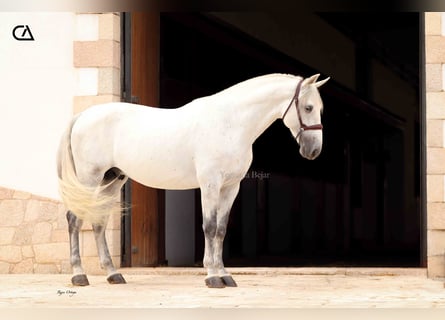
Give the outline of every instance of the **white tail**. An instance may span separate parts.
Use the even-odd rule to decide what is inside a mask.
[[[80,219],[88,221],[92,223],[97,223],[102,224],[106,222],[110,214],[120,214],[121,209],[117,195],[105,191],[114,181],[107,184],[94,187],[88,187],[81,183],[76,175],[75,166],[72,154],[71,143],[71,134],[72,128],[77,118],[74,118],[67,130],[63,136],[59,146],[58,157],[59,192],[67,210],[69,210]]]

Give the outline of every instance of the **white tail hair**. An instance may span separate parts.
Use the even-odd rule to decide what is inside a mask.
[[[70,211],[80,219],[88,221],[92,223],[105,224],[110,214],[121,214],[121,209],[117,195],[104,190],[116,181],[114,180],[107,184],[94,187],[87,186],[81,183],[77,176],[71,146],[71,131],[78,117],[75,117],[62,137],[59,147],[58,154],[58,160],[59,192],[66,209]]]

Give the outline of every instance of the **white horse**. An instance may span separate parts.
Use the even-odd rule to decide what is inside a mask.
[[[68,211],[71,257],[73,271],[72,284],[77,285],[89,285],[88,280],[82,267],[79,252],[79,232],[83,220],[91,220],[102,268],[106,269],[109,283],[125,283],[123,276],[114,268],[107,246],[104,232],[109,214],[120,210],[117,200],[121,188],[128,178],[150,187],[166,189],[201,189],[205,241],[204,266],[207,270],[206,285],[210,287],[236,286],[236,282],[225,269],[222,259],[223,242],[230,211],[242,180],[249,168],[252,160],[252,144],[275,120],[282,118],[300,146],[300,154],[307,159],[314,159],[320,154],[322,146],[321,115],[323,104],[317,89],[330,78],[317,82],[318,74],[306,79],[292,75],[270,74],[245,81],[213,95],[197,99],[177,109],[162,109],[124,103],[111,103],[91,107],[74,118],[62,138],[58,153],[58,171],[61,196]]]

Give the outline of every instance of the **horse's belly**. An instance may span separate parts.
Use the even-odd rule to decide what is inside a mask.
[[[142,172],[134,175],[134,178],[131,174],[127,175],[132,179],[146,186],[162,189],[173,190],[181,190],[198,188],[199,186],[196,177],[192,177],[191,175],[178,174],[177,172],[148,171],[146,172]]]
[[[196,172],[192,161],[187,161],[184,159],[170,159],[167,157],[152,156],[150,157],[145,157],[145,161],[139,161],[135,160],[117,165],[120,169],[124,171],[127,176],[136,181],[146,186],[163,189],[180,190],[198,188],[199,186],[196,176]]]

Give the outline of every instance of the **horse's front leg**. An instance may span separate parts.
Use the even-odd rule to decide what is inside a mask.
[[[233,203],[238,193],[239,189],[239,183],[237,184],[223,187],[220,193],[219,206],[217,216],[217,224],[214,242],[214,265],[218,272],[218,275],[223,282],[225,286],[236,287],[237,285],[235,281],[232,277],[230,273],[226,271],[224,267],[223,258],[223,245],[230,213]]]
[[[70,245],[70,261],[73,271],[73,275],[71,280],[73,285],[78,286],[85,286],[89,285],[88,279],[81,265],[80,251],[79,244],[79,233],[81,226],[82,228],[83,221],[75,216],[71,211],[67,211],[66,217],[67,217],[69,233]]]
[[[224,187],[218,191],[208,192],[212,190],[202,190],[203,218],[203,228],[205,239],[204,266],[207,270],[207,276],[205,280],[206,285],[211,288],[222,288],[226,286],[237,286],[230,274],[225,270],[222,258],[223,244],[226,232],[230,209],[237,194],[239,189],[239,183],[238,185],[229,187]]]
[[[203,226],[202,224],[205,240],[203,264],[207,271],[207,275],[205,281],[206,285],[211,288],[224,288],[225,284],[219,276],[218,268],[215,264],[215,240],[217,228],[217,212],[220,193],[220,184],[218,183],[206,181],[201,187],[201,196],[203,220]]]
[[[102,223],[103,224],[93,223],[92,225],[97,247],[100,263],[102,268],[106,269],[107,273],[107,281],[111,284],[125,284],[126,282],[122,274],[117,272],[112,261],[108,248],[105,235],[106,222]]]

